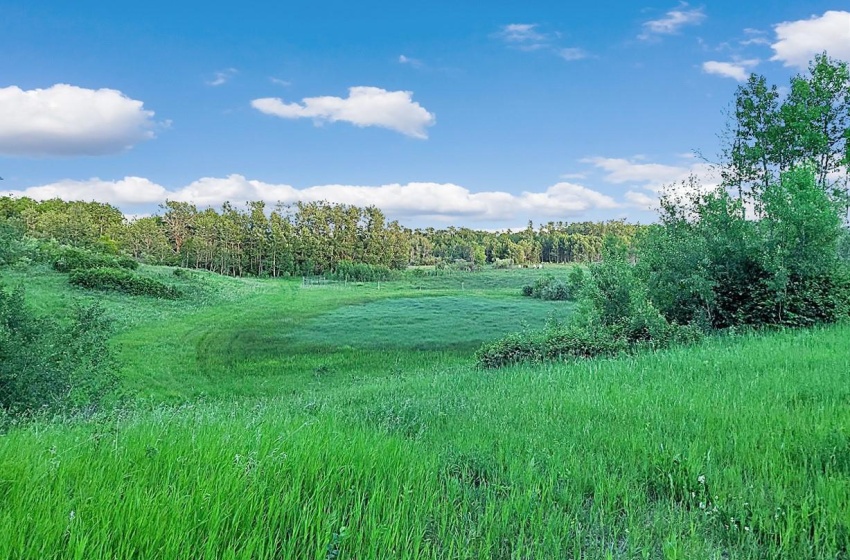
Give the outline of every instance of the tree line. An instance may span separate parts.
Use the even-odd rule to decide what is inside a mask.
[[[105,203],[53,200],[41,201],[7,196],[0,198],[0,219],[19,228],[29,237],[110,253],[125,253],[143,262],[209,270],[226,275],[283,276],[332,273],[341,263],[355,262],[392,269],[402,269],[412,265],[443,265],[460,263],[473,267],[487,263],[516,264],[587,262],[601,259],[605,238],[613,237],[629,245],[642,227],[622,221],[567,223],[550,222],[535,229],[531,221],[524,230],[494,232],[455,227],[412,229],[388,220],[381,210],[373,206],[364,208],[321,201],[269,207],[262,201],[249,202],[241,208],[225,202],[220,208],[200,208],[188,202],[166,201],[158,215],[127,221],[119,209]]]

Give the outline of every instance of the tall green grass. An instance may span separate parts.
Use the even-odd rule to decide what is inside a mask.
[[[400,374],[331,386],[313,385],[291,396],[151,408],[99,420],[43,422],[12,430],[0,438],[0,535],[0,557],[33,558],[835,558],[846,556],[850,532],[850,395],[847,326],[822,330],[713,341],[694,349],[668,351],[625,360],[606,360],[485,372],[461,366],[414,376]]]

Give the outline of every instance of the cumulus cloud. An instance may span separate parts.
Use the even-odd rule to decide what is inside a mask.
[[[850,61],[850,11],[827,11],[821,16],[813,16],[809,19],[779,23],[775,26],[776,40],[771,46],[775,54],[770,60],[782,62],[785,66],[805,69],[814,56],[825,51],[832,57]]]
[[[114,89],[87,89],[65,84],[57,84],[45,89],[23,90],[15,86],[0,88],[0,154],[19,156],[60,156],[101,155],[121,152],[142,141],[154,138],[154,112],[144,109],[142,101],[135,100]]]
[[[26,196],[40,200],[58,197],[70,200],[94,200],[111,203],[122,208],[160,203],[167,199],[194,203],[201,207],[218,206],[227,200],[237,205],[249,200],[263,200],[271,204],[281,202],[285,204],[323,200],[360,206],[375,205],[394,218],[423,218],[440,220],[501,221],[522,221],[529,218],[561,218],[580,215],[587,211],[619,208],[623,205],[607,195],[575,183],[561,182],[537,192],[527,191],[517,194],[501,191],[473,192],[464,187],[450,183],[417,182],[374,186],[332,184],[315,186],[300,189],[284,184],[274,184],[248,179],[239,174],[221,178],[203,178],[176,190],[169,190],[146,179],[131,177],[112,182],[95,179],[88,181],[63,181],[12,192],[12,196]]]
[[[747,60],[742,60],[731,62],[709,61],[703,63],[702,68],[704,72],[734,79],[740,82],[746,81],[750,75],[751,71],[760,61],[756,59],[751,59]]]
[[[206,82],[207,85],[212,86],[219,86],[223,85],[235,77],[238,72],[238,70],[234,68],[226,68],[228,69],[221,70],[214,73],[214,77]]]
[[[647,21],[642,24],[643,31],[638,37],[643,40],[648,40],[656,38],[660,35],[670,35],[677,34],[683,27],[691,25],[699,25],[707,18],[702,8],[689,8],[688,4],[683,2],[680,6],[667,12],[662,18]]]
[[[435,116],[412,99],[412,91],[388,91],[380,88],[359,86],[350,88],[348,98],[342,98],[329,96],[306,98],[300,103],[285,103],[281,98],[267,98],[255,99],[251,103],[254,108],[266,114],[289,119],[312,118],[316,123],[345,121],[359,127],[375,126],[390,129],[415,138],[427,139],[426,128],[435,124]]]
[[[51,184],[31,187],[24,190],[10,192],[15,196],[24,196],[37,200],[47,200],[57,198],[68,200],[99,201],[119,206],[130,205],[157,204],[165,200],[169,192],[165,188],[144,178],[130,176],[117,181],[107,181],[95,178],[86,181],[64,180]]]

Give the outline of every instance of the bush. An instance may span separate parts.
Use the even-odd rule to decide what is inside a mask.
[[[493,265],[495,269],[510,269],[513,265],[513,260],[509,258],[503,259],[495,258]]]
[[[86,306],[75,305],[70,321],[60,321],[36,316],[25,306],[23,289],[11,291],[0,285],[0,407],[5,413],[15,415],[41,410],[64,411],[98,406],[117,391],[116,363],[107,343],[111,328],[102,308],[96,305]]]
[[[567,285],[559,279],[555,279],[555,280],[542,287],[539,291],[539,296],[541,300],[558,301],[564,301],[570,299],[570,294]]]
[[[53,268],[58,271],[67,273],[77,270],[101,268],[122,268],[130,270],[134,270],[138,268],[138,262],[130,257],[119,255],[118,256],[99,253],[84,249],[73,247],[63,247],[53,261]]]
[[[132,295],[140,295],[168,299],[176,299],[182,295],[179,289],[152,278],[141,276],[124,269],[102,267],[104,268],[80,269],[71,273],[69,280],[71,284],[90,289],[119,291]]]
[[[622,322],[611,325],[595,324],[578,320],[565,325],[555,325],[543,330],[511,334],[494,342],[483,345],[476,353],[477,364],[486,368],[496,368],[524,362],[537,362],[559,360],[575,360],[610,356],[647,350],[663,349],[674,345],[692,343],[702,339],[702,333],[698,328],[667,323],[656,311],[657,320],[644,321],[654,317],[650,311],[644,320],[639,319],[633,322]]]
[[[344,260],[338,263],[332,271],[325,273],[325,277],[333,280],[337,280],[355,282],[375,282],[392,280],[396,276],[393,270],[383,265],[374,265]]]
[[[534,287],[531,285],[524,285],[521,290],[523,296],[529,297],[533,296],[534,292]]]

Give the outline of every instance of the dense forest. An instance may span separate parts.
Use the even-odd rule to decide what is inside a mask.
[[[325,202],[298,203],[291,206],[278,205],[270,210],[262,201],[250,202],[243,209],[226,202],[220,209],[200,209],[191,203],[168,201],[161,207],[161,215],[127,220],[118,208],[98,202],[68,202],[56,199],[41,202],[26,198],[1,197],[0,216],[8,228],[15,228],[28,237],[110,253],[122,252],[149,264],[162,264],[204,269],[227,275],[283,276],[326,273],[335,270],[342,262],[355,262],[401,270],[410,265],[459,265],[470,268],[488,263],[514,264],[582,262],[600,260],[605,238],[612,236],[629,245],[641,227],[620,221],[568,223],[550,222],[535,229],[531,223],[522,231],[492,232],[452,227],[445,229],[410,229],[387,219],[381,210],[375,207],[362,208]]]

